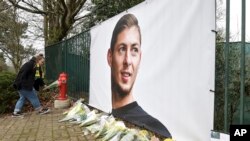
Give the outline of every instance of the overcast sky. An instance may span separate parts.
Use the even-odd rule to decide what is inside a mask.
[[[230,0],[230,32],[234,39],[232,40],[237,41],[241,41],[241,20],[242,4],[242,0]],[[246,41],[250,42],[250,26],[249,28],[250,22],[250,1],[248,0],[246,0]],[[221,26],[225,27],[225,19],[224,17],[224,21],[220,22],[219,26]],[[226,9],[226,0],[223,0],[223,8]]]

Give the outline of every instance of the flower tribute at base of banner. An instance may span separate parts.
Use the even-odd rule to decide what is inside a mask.
[[[96,141],[158,141],[162,140],[167,141],[175,141],[169,138],[165,139],[164,139],[153,133],[144,129],[140,129],[140,128],[124,121],[119,120],[115,118],[111,115],[83,104],[84,100],[83,99],[79,99],[79,100],[75,102],[73,106],[67,111],[63,113],[63,114],[67,115],[62,119],[58,121],[61,122],[65,122],[67,121],[73,124],[77,124],[84,129],[83,130],[84,135],[90,135],[94,137]],[[130,128],[126,127],[130,125]]]

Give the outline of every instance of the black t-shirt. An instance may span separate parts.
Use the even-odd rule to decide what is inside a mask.
[[[133,102],[127,105],[116,109],[112,109],[112,112],[113,116],[120,118],[124,120],[132,123],[140,127],[142,127],[149,130],[154,132],[167,138],[171,138],[172,137],[170,133],[166,127],[158,120],[151,116],[142,109],[137,103],[138,102]]]

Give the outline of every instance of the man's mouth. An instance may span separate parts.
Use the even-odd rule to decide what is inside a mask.
[[[130,77],[131,77],[131,73],[129,72],[121,72],[122,80],[122,81],[126,83],[126,81],[127,83]]]

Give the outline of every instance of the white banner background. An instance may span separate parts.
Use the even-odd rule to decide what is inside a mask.
[[[210,140],[210,132],[213,128],[213,114],[214,94],[209,91],[214,89],[215,55],[215,35],[211,30],[215,29],[215,1],[187,0],[149,0],[138,5],[114,17],[91,29],[90,91],[90,105],[107,112],[111,112],[111,96],[110,69],[107,62],[107,52],[110,45],[112,32],[116,23],[120,17],[126,13],[133,13],[138,19],[142,34],[142,58],[139,72],[134,87],[134,94],[137,101],[143,108],[147,112],[161,121],[170,131],[174,139],[178,141],[206,141]]]

